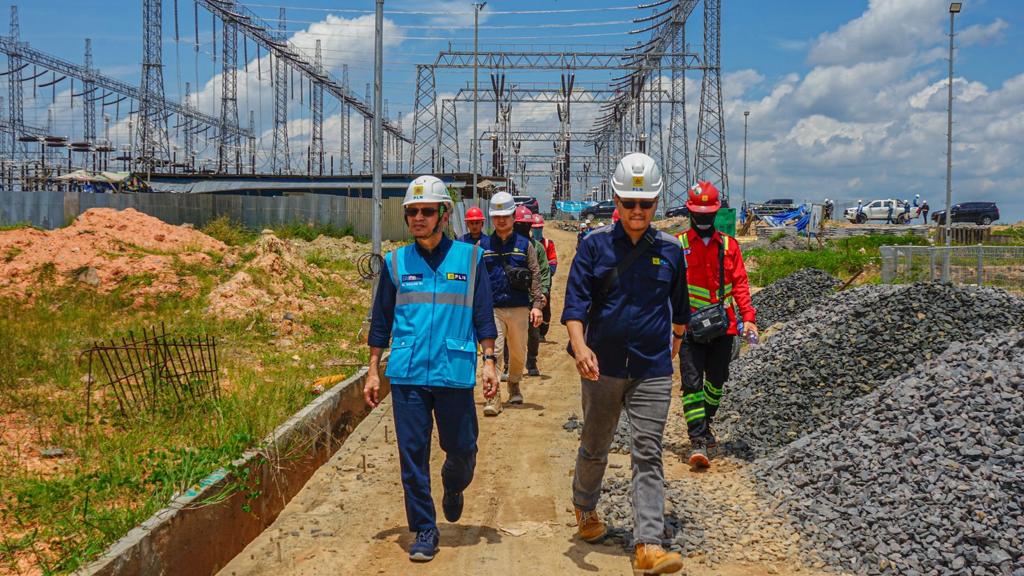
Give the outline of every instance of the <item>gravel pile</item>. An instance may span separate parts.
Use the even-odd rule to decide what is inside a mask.
[[[991,333],[1024,328],[1024,301],[1001,290],[934,283],[893,286],[866,286],[833,295],[786,323],[773,337],[734,362],[718,418],[718,430],[725,438],[745,441],[759,457],[765,455],[828,423],[846,411],[845,402],[871,392],[890,378],[903,375],[921,363],[941,354],[953,342],[977,341]]]
[[[751,296],[754,306],[757,310],[757,322],[759,326],[766,328],[778,322],[785,322],[834,293],[835,288],[840,285],[840,281],[826,272],[812,267],[798,271],[778,280]]]
[[[631,437],[629,421],[624,410],[620,415],[617,426],[609,451],[610,453],[623,454],[629,454],[631,447]],[[576,414],[572,414],[563,425],[563,429],[570,432],[575,432],[578,437],[582,433],[583,421]]]
[[[935,360],[890,381],[875,392],[845,405],[843,414],[817,432],[795,441],[773,457],[759,461],[752,468],[768,494],[777,499],[779,511],[787,514],[826,563],[862,574],[1024,575],[1024,331],[997,334],[972,343],[954,343]]]

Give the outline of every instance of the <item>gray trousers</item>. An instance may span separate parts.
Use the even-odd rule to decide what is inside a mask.
[[[586,511],[595,510],[601,491],[601,486],[608,459],[608,454],[620,414],[624,407],[631,426],[632,499],[634,513],[634,543],[661,544],[664,530],[664,477],[662,457],[662,439],[671,399],[672,381],[670,376],[641,379],[621,379],[602,375],[597,381],[582,379],[583,426],[573,482],[573,501],[576,506]]]

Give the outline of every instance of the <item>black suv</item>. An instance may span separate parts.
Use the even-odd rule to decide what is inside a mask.
[[[610,218],[615,209],[615,204],[613,200],[605,200],[593,206],[588,207],[582,210],[580,216],[580,220],[585,220],[588,218]]]
[[[670,208],[665,211],[665,217],[668,218],[674,217],[689,216],[689,211],[685,204],[681,205]]]
[[[994,202],[966,202],[953,205],[952,210],[952,223],[974,223],[980,225],[988,225],[1000,218],[998,207]],[[932,220],[939,225],[945,224],[945,209],[932,213]]]
[[[535,214],[539,214],[539,203],[537,199],[533,197],[529,196],[513,196],[514,201],[517,206],[523,205],[530,209],[531,213]]]

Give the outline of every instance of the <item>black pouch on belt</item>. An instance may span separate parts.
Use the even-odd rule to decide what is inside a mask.
[[[727,333],[729,326],[729,319],[724,302],[724,288],[725,284],[724,273],[724,246],[720,243],[719,248],[720,280],[718,294],[718,303],[703,307],[692,313],[688,331],[694,342],[701,343],[706,343]]]

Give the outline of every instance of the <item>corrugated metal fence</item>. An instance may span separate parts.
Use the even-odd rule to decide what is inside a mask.
[[[0,226],[26,222],[47,230],[67,225],[82,212],[95,207],[106,207],[118,209],[132,208],[172,224],[189,223],[199,227],[224,215],[255,230],[276,225],[292,223],[329,224],[340,227],[351,225],[357,235],[371,236],[372,199],[320,194],[294,194],[274,197],[209,194],[148,193],[102,194],[80,192],[0,190]],[[388,240],[404,240],[409,236],[404,222],[401,197],[384,198],[382,209],[382,237]]]
[[[955,283],[993,286],[1024,293],[1024,247],[998,246],[977,246],[884,246],[880,248],[882,260],[882,281],[886,283],[898,283],[942,280],[948,259],[948,279]]]

